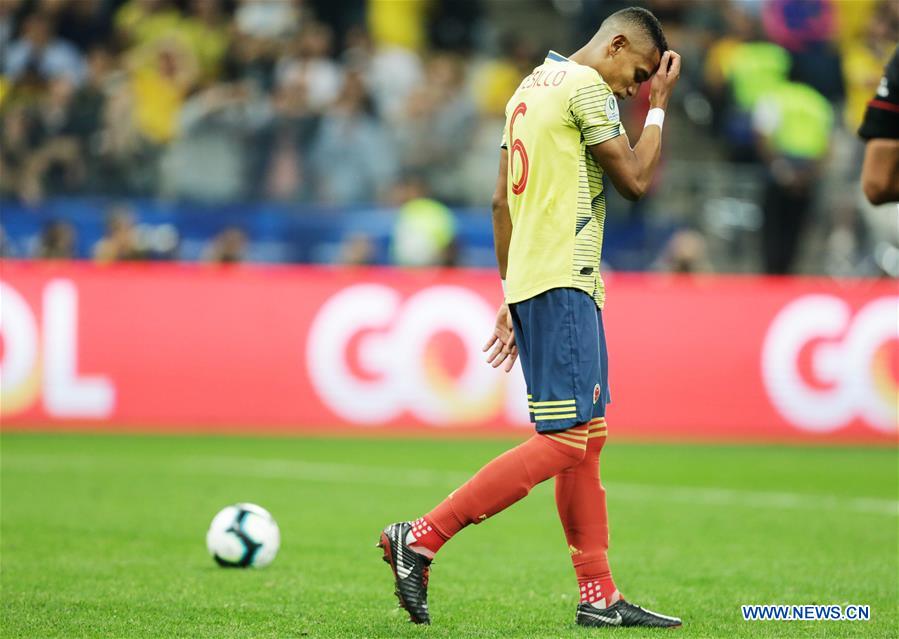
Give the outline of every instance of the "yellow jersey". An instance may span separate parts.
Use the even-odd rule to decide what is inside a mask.
[[[604,305],[605,294],[600,268],[605,210],[602,171],[586,147],[604,142],[624,133],[614,94],[596,70],[579,64],[551,51],[542,64],[523,80],[507,104],[503,143],[509,154],[507,184],[512,231],[506,277],[506,302],[513,303],[523,301],[550,289],[564,287],[581,289],[592,296],[599,308]]]

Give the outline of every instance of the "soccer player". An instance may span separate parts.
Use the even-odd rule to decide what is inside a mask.
[[[862,186],[867,199],[875,204],[899,201],[899,47],[897,47],[886,69],[875,96],[869,103],[859,134],[866,142],[866,146],[862,172]]]
[[[609,538],[605,493],[599,477],[599,457],[606,438],[605,405],[610,401],[606,347],[601,312],[605,295],[599,267],[605,210],[602,176],[604,172],[623,196],[636,200],[648,190],[659,158],[664,111],[680,71],[680,57],[669,49],[658,20],[647,10],[629,7],[610,16],[586,45],[568,58],[553,52],[522,81],[507,106],[499,174],[493,202],[495,245],[506,300],[498,312],[494,334],[484,348],[492,365],[509,371],[519,355],[526,380],[531,421],[538,431],[530,439],[493,460],[432,510],[416,521],[395,523],[383,530],[379,543],[394,574],[396,595],[414,623],[430,623],[427,590],[431,560],[444,543],[469,524],[478,524],[526,496],[535,485],[554,476],[556,503],[578,580],[580,596],[575,622],[584,626],[680,626],[680,619],[648,611],[625,600],[614,583],[607,557]],[[632,149],[619,121],[617,99],[632,98],[651,77],[650,111],[638,143]]]

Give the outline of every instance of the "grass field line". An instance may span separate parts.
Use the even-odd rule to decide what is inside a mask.
[[[293,459],[269,459],[234,456],[168,457],[162,465],[155,461],[152,465],[156,471],[190,475],[241,475],[265,479],[286,479],[316,482],[392,486],[439,487],[450,488],[458,486],[471,476],[471,472],[401,467],[369,466],[345,463],[321,462]],[[797,510],[847,510],[862,513],[899,516],[899,501],[881,498],[748,490],[697,486],[604,482],[612,497],[648,501]],[[100,467],[146,472],[149,468],[135,460],[101,456],[71,455],[61,456],[28,454],[2,458],[2,468],[36,472],[77,471]]]
[[[615,497],[626,497],[632,499],[713,505],[822,510],[851,510],[859,512],[899,516],[899,500],[783,492],[752,491],[733,489],[611,482],[603,482],[607,489],[613,491]],[[247,460],[241,459],[241,471],[267,478],[286,477],[316,481],[334,481],[350,483],[374,483],[393,486],[424,485],[455,487],[470,478],[471,473],[456,471],[435,471],[426,469],[394,468],[348,464],[266,459]],[[201,457],[192,460],[191,465],[198,464],[206,468],[213,468],[224,461],[228,461],[228,468],[234,468],[231,458],[215,458]]]

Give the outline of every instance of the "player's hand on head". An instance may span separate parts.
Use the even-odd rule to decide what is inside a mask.
[[[659,68],[652,80],[650,94],[650,103],[651,107],[667,108],[668,103],[671,94],[679,78],[681,69],[681,56],[672,50],[667,50],[661,57]]]
[[[511,316],[507,304],[503,303],[497,314],[495,327],[493,333],[482,348],[484,352],[489,352],[486,360],[492,367],[497,368],[504,364],[504,371],[510,372],[518,356]]]

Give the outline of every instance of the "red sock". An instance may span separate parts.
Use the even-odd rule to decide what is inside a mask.
[[[430,558],[432,558],[447,540],[436,530],[431,522],[425,517],[421,517],[413,522],[411,531],[407,537],[406,542],[415,551]]]
[[[583,459],[587,446],[587,425],[583,424],[560,433],[538,434],[489,462],[468,481],[422,518],[424,529],[419,525],[420,536],[414,535],[413,549],[432,557],[445,542],[467,525],[476,524],[503,510],[527,495],[535,485],[578,463]]]
[[[598,579],[578,580],[579,588],[580,603],[594,603],[597,607],[604,608],[611,605],[621,598],[610,575],[605,579]]]
[[[556,504],[565,533],[578,581],[581,602],[594,602],[603,607],[610,605],[620,598],[612,577],[608,561],[609,533],[605,491],[600,480],[600,454],[606,439],[605,419],[599,418],[588,423],[587,451],[581,462],[564,470],[556,476]]]

